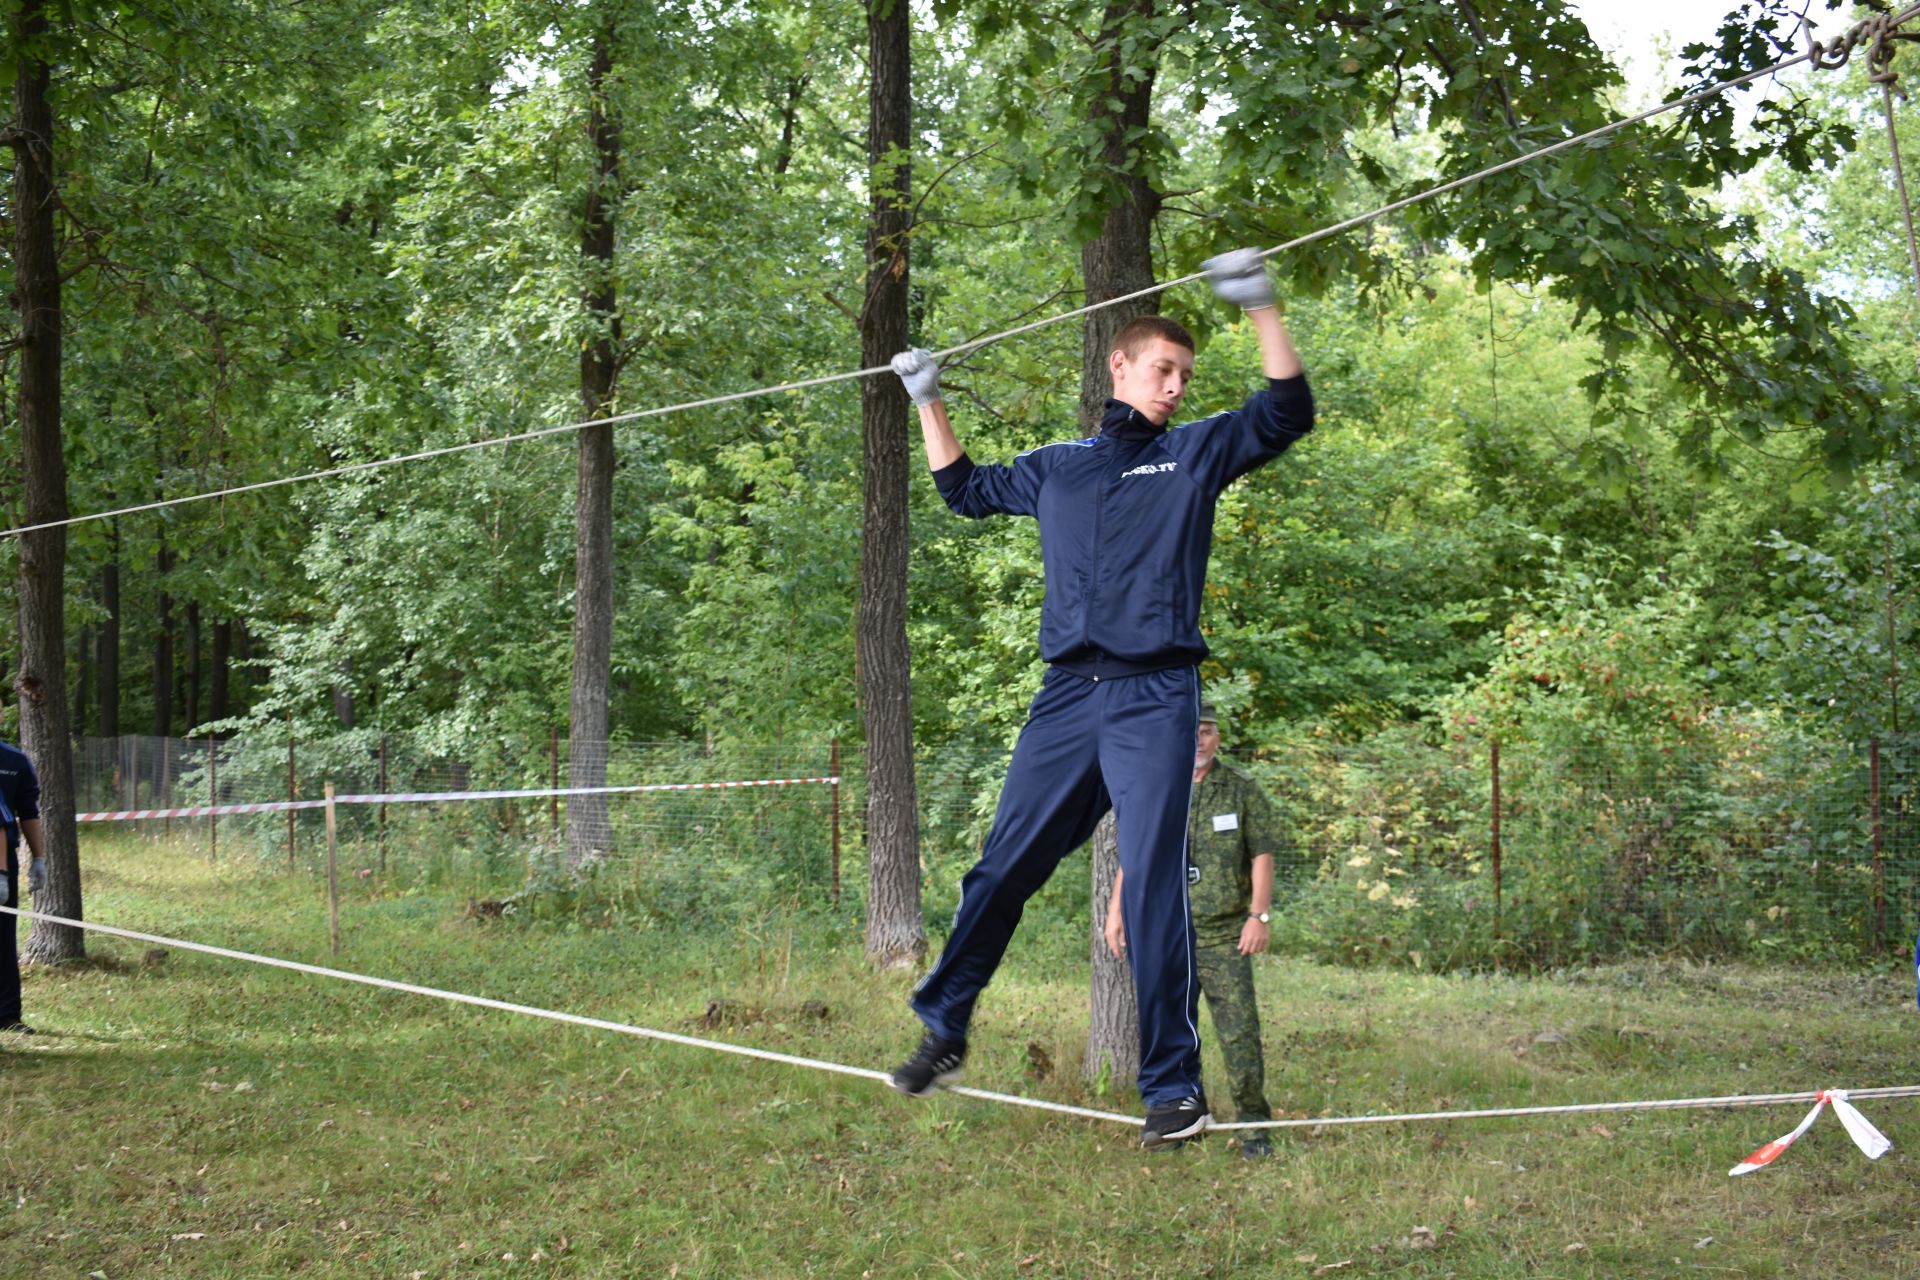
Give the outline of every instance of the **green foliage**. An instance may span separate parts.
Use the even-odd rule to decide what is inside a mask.
[[[1915,653],[1920,653],[1920,496],[1890,468],[1867,474],[1839,500],[1816,546],[1774,531],[1760,544],[1776,556],[1783,596],[1779,609],[1756,617],[1727,657],[1767,695],[1856,740],[1897,735],[1920,722],[1920,699],[1912,673]]]
[[[1382,764],[1329,763],[1305,793],[1374,809],[1381,828],[1329,823],[1327,875],[1303,892],[1343,951],[1480,964],[1491,873],[1469,786],[1420,753],[1420,741],[1498,732],[1516,762],[1521,837],[1541,843],[1504,885],[1510,947],[1544,963],[1591,953],[1628,918],[1648,948],[1857,947],[1858,920],[1818,919],[1844,837],[1791,831],[1787,811],[1854,784],[1760,798],[1729,787],[1742,751],[1768,760],[1914,725],[1913,680],[1888,680],[1915,642],[1913,317],[1876,92],[1859,71],[1783,75],[1747,132],[1724,100],[1527,166],[1275,261],[1321,408],[1319,431],[1222,500],[1204,625],[1214,652],[1205,673],[1264,762],[1365,741]],[[561,425],[579,417],[579,349],[603,333],[580,297],[609,284],[619,300],[617,412],[845,370],[857,363],[867,172],[861,6],[788,0],[762,5],[273,6],[222,0],[165,10],[69,4],[55,30],[72,505],[82,512]],[[1228,0],[1148,7],[944,0],[916,31],[912,335],[933,348],[1081,303],[1080,245],[1134,172],[1160,192],[1153,269],[1167,279],[1230,244],[1278,242],[1619,116],[1623,82],[1569,6],[1414,3],[1339,15]],[[192,730],[184,697],[154,726],[163,598],[181,681],[192,667],[186,615],[200,619],[198,720],[205,721],[211,627],[240,621],[250,645],[222,731],[237,733],[232,779],[275,793],[286,732],[316,742],[314,768],[348,769],[383,732],[470,761],[566,721],[575,461],[565,436],[74,528],[69,607],[76,677],[99,675],[81,641],[106,617],[102,572],[121,575],[122,728]],[[855,388],[842,384],[617,427],[614,736],[696,738],[721,748],[860,735],[856,625],[862,466]],[[1037,678],[1038,541],[1027,523],[956,521],[914,468],[910,621],[933,918],[989,822],[1005,757]],[[1075,430],[1081,334],[1061,324],[972,353],[945,372],[951,410],[974,457],[995,461]],[[612,275],[582,265],[578,219],[594,171],[583,129],[591,42],[610,30],[619,52],[604,104],[622,126]],[[1194,415],[1234,407],[1257,382],[1252,336],[1198,287],[1161,298],[1202,340]],[[1697,88],[1780,58],[1792,29],[1785,0],[1763,0],[1687,49],[1676,82]],[[450,830],[435,865],[506,874],[532,838],[501,815]],[[1096,148],[1117,76],[1155,79],[1153,116],[1112,159]],[[1630,850],[1725,905],[1705,936],[1684,937],[1660,874],[1620,881]],[[1650,835],[1666,802],[1725,814],[1732,844]],[[1573,809],[1529,808],[1539,788],[1571,769]],[[614,895],[624,919],[650,911],[632,883]],[[1074,916],[1079,878],[1065,873],[1054,912]]]

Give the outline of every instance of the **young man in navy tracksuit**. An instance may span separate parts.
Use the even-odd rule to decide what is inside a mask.
[[[1262,256],[1242,249],[1206,264],[1216,293],[1245,308],[1259,338],[1268,387],[1253,394],[1241,409],[1169,429],[1193,371],[1193,340],[1177,322],[1146,316],[1123,328],[1108,359],[1114,387],[1098,436],[1033,449],[1006,465],[977,465],[961,450],[947,417],[932,356],[916,349],[892,361],[918,408],[929,462],[943,499],[961,516],[1024,515],[1039,521],[1046,588],[1040,631],[1041,654],[1050,664],[1014,751],[995,820],[978,863],[966,874],[952,934],[937,964],[916,988],[910,1004],[927,1028],[919,1049],[891,1078],[900,1091],[922,1097],[959,1074],[974,1003],[996,968],[1029,899],[1066,855],[1088,839],[1108,808],[1115,810],[1124,887],[1122,906],[1139,1011],[1142,1059],[1138,1082],[1147,1113],[1141,1143],[1149,1148],[1198,1134],[1210,1122],[1201,1088],[1194,939],[1187,901],[1186,830],[1199,707],[1198,664],[1208,652],[1198,621],[1217,497],[1231,482],[1278,456],[1313,426],[1313,404],[1300,361],[1280,318]]]

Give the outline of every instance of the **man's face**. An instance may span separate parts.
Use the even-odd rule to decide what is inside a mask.
[[[1194,764],[1196,773],[1207,768],[1213,760],[1219,747],[1220,737],[1217,724],[1210,721],[1202,721],[1198,727]]]
[[[1113,379],[1113,397],[1130,405],[1156,425],[1164,426],[1178,408],[1193,374],[1194,356],[1187,348],[1162,338],[1154,338],[1141,348],[1136,356],[1130,358],[1121,349],[1110,353],[1109,363]]]

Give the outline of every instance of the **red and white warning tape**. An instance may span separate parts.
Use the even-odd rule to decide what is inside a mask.
[[[1848,1090],[1830,1089],[1819,1092],[1813,1108],[1793,1131],[1764,1145],[1730,1171],[1730,1176],[1740,1176],[1765,1167],[1772,1162],[1809,1129],[1824,1108],[1830,1103],[1850,1137],[1869,1159],[1877,1160],[1891,1148],[1891,1142],[1850,1103]]]
[[[840,776],[585,787],[336,795],[332,802],[336,806],[558,797],[839,784]],[[166,818],[182,818],[321,809],[329,803],[323,799],[302,800],[76,813],[75,822],[111,822]]]

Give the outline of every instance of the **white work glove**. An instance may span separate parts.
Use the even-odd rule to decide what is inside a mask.
[[[944,399],[939,384],[940,369],[931,352],[919,347],[892,356],[891,368],[900,377],[915,405],[928,405]]]
[[[1203,264],[1211,284],[1218,296],[1247,310],[1274,307],[1275,293],[1267,271],[1265,260],[1257,249],[1237,249],[1209,259]]]
[[[28,881],[29,889],[36,899],[44,892],[46,885],[46,871],[44,858],[36,857],[30,860],[28,871]]]

